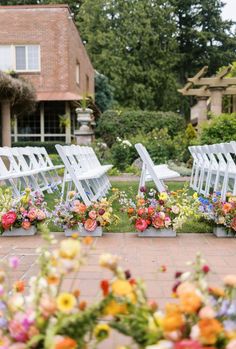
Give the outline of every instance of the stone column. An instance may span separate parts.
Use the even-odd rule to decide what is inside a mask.
[[[1,109],[2,127],[2,146],[6,146],[11,147],[11,109],[10,102],[8,101],[1,101]]]
[[[232,98],[232,112],[235,113],[236,111],[236,95],[233,95]]]
[[[67,144],[71,144],[71,111],[69,102],[66,102],[65,106],[66,116],[70,118],[70,122],[68,125],[67,124],[65,129],[66,135],[66,142]]]
[[[209,97],[205,96],[203,96],[197,98],[197,104],[192,107],[191,110],[191,119],[197,118],[199,124],[202,122],[207,120],[207,101]]]
[[[222,112],[222,94],[223,90],[222,88],[212,87],[210,88],[211,96],[211,106],[210,111],[215,115],[220,115]]]

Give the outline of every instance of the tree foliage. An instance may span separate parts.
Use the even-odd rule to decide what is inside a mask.
[[[102,74],[96,72],[95,77],[95,102],[101,112],[103,112],[108,109],[111,108],[113,101],[113,89],[109,83],[108,78]]]

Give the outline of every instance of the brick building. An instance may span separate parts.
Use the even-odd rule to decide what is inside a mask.
[[[14,118],[12,125],[12,141],[62,141],[71,142],[76,125],[75,108],[76,103],[86,95],[94,95],[94,70],[90,61],[72,17],[69,7],[65,5],[22,5],[20,6],[0,6],[0,71],[12,70],[21,76],[31,81],[35,87],[37,94],[37,110],[33,115]],[[63,115],[69,115],[71,123],[61,121]]]

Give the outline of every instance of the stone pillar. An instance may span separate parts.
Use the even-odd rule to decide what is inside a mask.
[[[66,124],[65,133],[66,131],[66,143],[69,144],[71,143],[71,113],[70,106],[69,102],[66,102],[65,108],[66,114],[66,116],[70,118],[70,123]]]
[[[191,110],[191,120],[197,118],[198,122],[198,124],[202,122],[207,120],[207,101],[209,97],[205,96],[203,97],[198,97],[197,100],[197,104],[192,107]]]
[[[44,113],[44,102],[41,101],[40,104],[40,126],[41,142],[44,142],[45,140],[45,124],[44,120],[45,122]]]
[[[10,102],[8,101],[1,101],[1,109],[2,127],[2,146],[6,146],[11,147],[11,109]]]
[[[232,112],[235,113],[236,111],[236,95],[233,95],[232,98]]]
[[[91,144],[92,140],[93,140],[94,132],[91,127],[92,117],[91,118],[92,112],[92,110],[88,108],[82,109],[84,108],[77,108],[76,110],[77,116],[77,120],[80,125],[79,129],[78,129],[74,131],[74,136],[75,134],[77,144],[82,145],[87,145]]]
[[[210,110],[212,114],[217,115],[223,114],[222,113],[222,94],[223,90],[222,88],[212,87],[210,88],[211,96],[211,106]]]

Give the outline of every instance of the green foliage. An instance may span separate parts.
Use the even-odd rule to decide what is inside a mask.
[[[234,140],[236,140],[236,113],[232,113],[234,114],[221,114],[223,115],[213,117],[208,123],[203,126],[200,135],[200,143],[203,144],[211,144],[224,142],[228,142]]]
[[[96,72],[95,77],[95,102],[101,112],[103,112],[111,107],[113,103],[113,89],[109,83],[108,78],[102,74]]]
[[[34,141],[30,142],[24,141],[26,142],[13,142],[12,146],[15,147],[24,147],[28,146],[41,147],[45,147],[48,153],[51,154],[57,154],[57,151],[55,147],[56,144],[60,144],[64,145],[64,143],[58,142],[36,142]]]
[[[177,114],[172,112],[153,112],[137,110],[135,111],[131,110],[121,111],[110,110],[103,113],[98,122],[97,129],[97,134],[104,139],[105,142],[110,146],[115,143],[118,137],[124,138],[128,136],[129,137],[138,133],[143,133],[145,134],[152,131],[154,129],[158,130],[164,128],[168,128],[168,134],[172,136],[177,134],[181,130],[185,128],[185,122],[184,118]]]
[[[118,168],[119,170],[124,171],[127,166],[128,165],[132,163],[134,159],[134,152],[135,152],[134,148],[130,142],[126,140],[122,140],[124,141],[118,139],[116,143],[115,142],[111,148],[111,153],[114,166]]]

